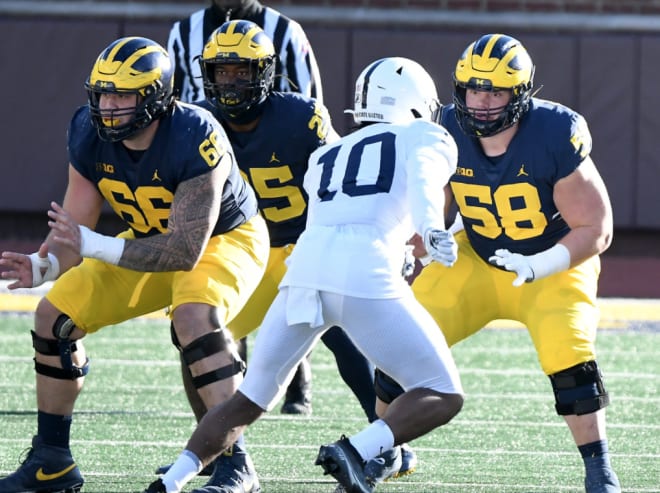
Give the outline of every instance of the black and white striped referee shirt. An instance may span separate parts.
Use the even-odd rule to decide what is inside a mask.
[[[227,20],[238,19],[249,20],[260,26],[273,41],[276,52],[279,58],[276,68],[274,90],[284,92],[297,92],[313,97],[322,102],[322,89],[318,66],[308,39],[300,24],[290,19],[272,8],[264,6],[255,1],[249,1],[245,7],[235,11],[230,11],[230,17],[214,6],[194,12],[189,18],[174,23],[169,35],[168,50],[175,64],[175,89],[181,100],[187,102],[196,102],[205,98],[201,73],[198,57],[202,52],[206,41],[214,30]]]

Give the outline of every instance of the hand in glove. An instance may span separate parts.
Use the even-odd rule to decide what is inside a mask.
[[[499,249],[495,251],[493,256],[489,257],[489,262],[516,274],[517,276],[513,283],[517,288],[526,282],[531,282],[568,269],[570,268],[571,258],[569,250],[563,245],[558,243],[552,247],[536,254],[528,256],[511,252],[507,249]]]
[[[513,281],[513,285],[517,287],[526,282],[532,282],[535,278],[535,274],[530,264],[529,257],[517,253],[513,253],[506,249],[497,249],[493,256],[489,257],[489,262],[500,267],[504,267],[508,271],[516,273],[517,275],[516,279]]]
[[[413,245],[406,245],[406,248],[404,256],[404,262],[402,268],[401,275],[405,278],[409,277],[414,273],[415,267],[415,258],[413,254]]]
[[[458,246],[454,238],[453,234],[448,231],[430,228],[424,233],[424,245],[428,255],[435,261],[449,267],[453,266],[457,259],[458,250]]]

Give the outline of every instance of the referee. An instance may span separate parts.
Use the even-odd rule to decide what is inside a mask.
[[[204,99],[201,71],[197,58],[201,53],[210,34],[227,20],[240,19],[252,21],[262,28],[273,41],[279,60],[277,60],[274,90],[282,92],[297,92],[313,97],[322,102],[322,90],[318,66],[308,39],[300,24],[256,0],[212,0],[210,7],[195,12],[189,17],[174,23],[169,35],[168,50],[175,65],[174,84],[181,101],[194,102]]]

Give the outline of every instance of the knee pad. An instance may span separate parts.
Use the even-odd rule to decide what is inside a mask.
[[[56,339],[48,339],[40,337],[33,331],[31,331],[34,350],[42,355],[51,356],[60,356],[62,368],[59,368],[37,362],[35,357],[35,371],[40,374],[53,378],[64,380],[75,380],[88,374],[89,368],[89,359],[87,358],[84,365],[80,367],[74,365],[71,356],[77,349],[76,342],[68,339],[75,326],[72,320],[66,315],[63,314],[58,317],[53,326],[52,332]]]
[[[234,360],[231,364],[225,366],[192,378],[193,385],[198,389],[215,382],[229,378],[239,373],[245,372],[246,365],[240,358],[232,347],[234,343],[229,332],[225,329],[220,329],[204,335],[195,340],[187,346],[181,349],[182,358],[189,367],[194,363],[202,359],[227,350],[232,349],[230,352]]]
[[[389,404],[397,397],[405,392],[403,388],[393,379],[379,369],[375,369],[374,387],[376,395],[383,403]]]
[[[609,404],[609,397],[604,387],[601,374],[596,361],[589,361],[572,367],[549,376],[554,392],[556,403],[555,407],[558,415],[583,415],[595,412]]]

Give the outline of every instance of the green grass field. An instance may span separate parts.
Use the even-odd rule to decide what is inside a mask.
[[[468,493],[557,493],[582,491],[582,463],[563,420],[554,413],[551,386],[538,368],[535,354],[525,330],[487,329],[453,349],[467,395],[464,409],[449,425],[413,442],[421,463],[415,474],[378,486],[377,492]],[[85,340],[92,367],[78,404],[72,431],[72,449],[86,480],[84,493],[141,492],[154,478],[154,467],[170,462],[177,456],[195,424],[182,391],[176,353],[170,343],[167,321],[150,319],[109,327]],[[599,359],[613,401],[608,411],[610,450],[625,492],[660,492],[660,332],[656,325],[633,324],[628,329],[602,330],[598,340]],[[321,345],[313,352],[313,416],[305,418],[280,415],[277,410],[252,426],[245,435],[265,493],[331,493],[335,483],[313,464],[319,445],[357,431],[366,423],[357,402],[341,381],[329,351]],[[0,320],[0,476],[13,472],[36,429],[34,378],[30,334],[32,316],[1,315]],[[198,478],[188,488],[203,484]]]

